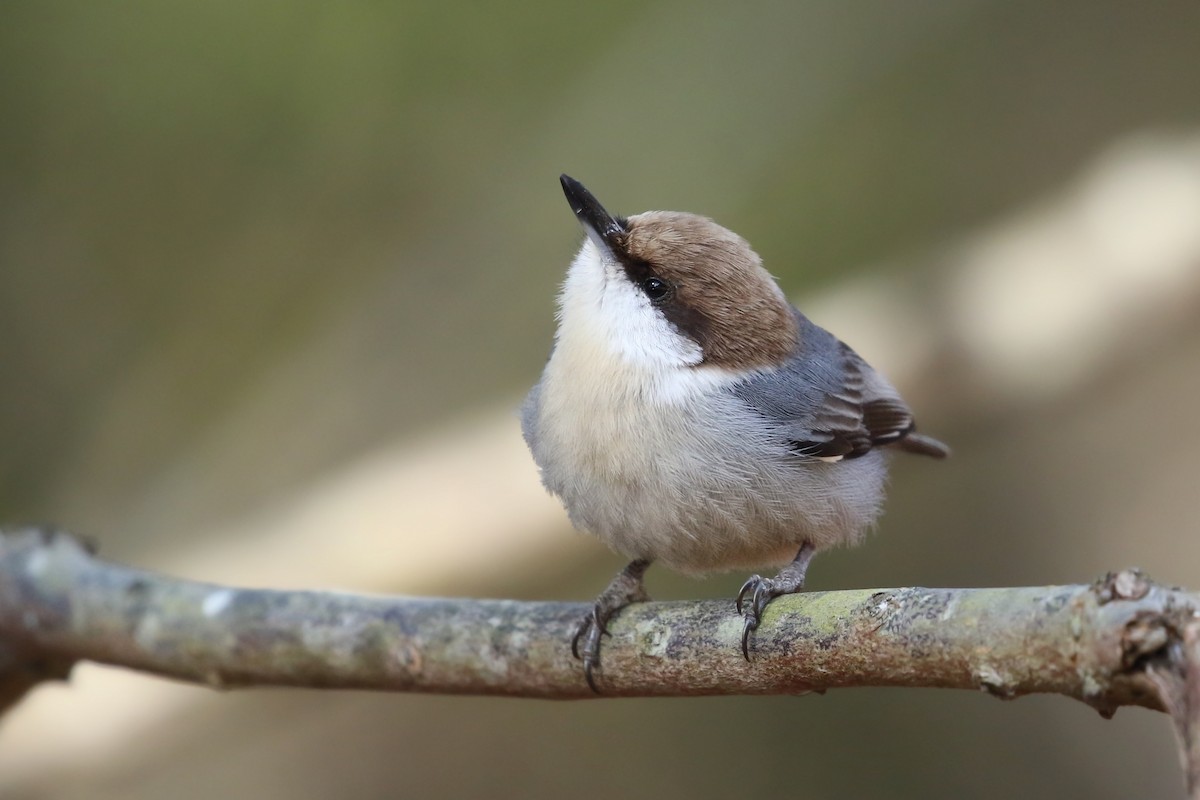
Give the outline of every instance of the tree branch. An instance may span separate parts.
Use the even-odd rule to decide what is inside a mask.
[[[1044,691],[1081,699],[1109,716],[1122,704],[1171,711],[1177,725],[1192,786],[1200,783],[1200,656],[1196,595],[1158,586],[1134,571],[1122,571],[1091,585],[986,589],[897,589],[814,592],[773,601],[753,642],[753,664],[744,662],[739,645],[742,622],[727,600],[630,605],[613,623],[602,653],[601,696],[660,696],[799,693],[851,686],[902,686],[982,689],[1005,699]],[[72,665],[82,659],[221,688],[264,685],[581,699],[594,697],[570,651],[570,639],[586,604],[373,597],[324,592],[250,590],[187,581],[103,562],[69,534],[22,530],[0,533],[0,709],[13,704],[37,681],[66,678]]]

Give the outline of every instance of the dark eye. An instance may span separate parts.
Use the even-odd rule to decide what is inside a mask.
[[[642,281],[641,286],[644,292],[652,302],[662,301],[668,297],[672,288],[670,284],[656,277],[648,277]]]

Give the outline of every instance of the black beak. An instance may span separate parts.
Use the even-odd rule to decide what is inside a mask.
[[[619,249],[620,240],[626,232],[622,224],[612,217],[586,188],[575,179],[564,174],[559,177],[566,198],[578,219],[595,243],[611,251]]]

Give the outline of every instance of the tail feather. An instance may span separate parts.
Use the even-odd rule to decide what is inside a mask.
[[[950,447],[937,439],[914,432],[911,432],[896,442],[895,446],[907,452],[942,459],[948,457],[951,453]]]

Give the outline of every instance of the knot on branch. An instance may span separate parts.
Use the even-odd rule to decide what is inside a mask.
[[[1146,596],[1154,585],[1153,581],[1139,569],[1135,567],[1114,572],[1110,572],[1096,582],[1093,587],[1099,603],[1103,605],[1116,600],[1139,600]]]
[[[1155,697],[1173,719],[1190,797],[1200,796],[1200,609],[1194,597],[1181,591],[1161,588],[1136,568],[1110,573],[1092,586],[1100,605],[1123,601],[1138,602],[1155,593],[1160,594],[1159,602],[1137,610],[1124,624],[1120,641],[1122,652],[1121,667],[1132,676],[1144,676],[1151,686]]]

